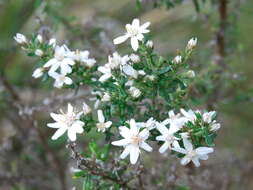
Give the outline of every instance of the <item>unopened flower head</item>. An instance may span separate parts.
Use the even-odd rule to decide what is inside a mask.
[[[44,72],[44,68],[40,67],[41,68],[37,68],[36,71],[35,69],[32,75],[32,77],[36,78],[40,78],[43,74]]]
[[[106,92],[106,94],[105,92],[101,99],[102,102],[107,102],[111,100],[111,98],[110,94]]]
[[[139,47],[139,41],[142,41],[144,37],[143,33],[144,34],[149,32],[148,28],[150,24],[150,22],[146,22],[145,24],[141,25],[139,19],[134,19],[132,22],[132,24],[127,24],[126,27],[126,31],[125,35],[119,37],[113,40],[114,44],[120,44],[124,42],[129,38],[131,38],[131,45],[134,51],[138,51],[137,50]]]
[[[35,51],[35,55],[39,56],[39,57],[43,56],[44,52],[40,49],[36,49]]]
[[[89,105],[87,105],[84,101],[83,104],[83,108],[82,106],[83,112],[83,114],[86,115],[90,113],[91,113],[91,107],[90,109]]]
[[[136,54],[132,54],[128,57],[130,57],[130,60],[134,63],[136,63],[140,62],[140,57]]]
[[[146,42],[146,46],[150,48],[153,48],[153,41],[149,40]]]
[[[36,38],[40,44],[41,43],[43,42],[43,38],[39,33]]]
[[[137,98],[141,95],[141,91],[137,88],[133,86],[131,87],[130,87],[129,91],[131,95],[133,98]]]
[[[191,38],[188,42],[187,46],[186,47],[187,50],[191,50],[196,47],[197,43],[197,38]]]
[[[212,112],[205,112],[202,117],[203,117],[203,121],[207,123],[211,123],[214,115],[215,115],[216,112],[214,111],[210,111]]]
[[[138,128],[134,119],[131,119],[130,122],[130,129],[125,126],[123,126],[119,127],[120,133],[120,134],[124,139],[116,141],[113,141],[112,144],[116,146],[123,146],[124,148],[124,150],[120,156],[121,159],[125,159],[130,153],[130,160],[131,164],[135,164],[137,161],[139,157],[140,152],[140,148],[144,149],[146,151],[150,152],[152,151],[152,147],[148,145],[145,141],[147,140],[149,136],[149,132],[147,129],[143,129],[141,132],[139,128]]]
[[[216,123],[216,121],[215,121],[211,124],[210,131],[215,132],[220,129],[221,126],[220,123]]]
[[[196,76],[194,71],[192,70],[190,70],[186,72],[186,76],[190,78],[194,78]]]
[[[61,109],[60,111],[61,113],[60,114],[52,113],[49,115],[57,122],[47,124],[48,127],[52,128],[56,128],[57,130],[53,136],[52,135],[52,140],[56,140],[57,139],[61,136],[67,131],[68,138],[72,141],[75,141],[76,139],[76,134],[78,133],[82,133],[84,132],[83,125],[84,127],[84,123],[81,120],[80,122],[80,117],[83,112],[75,112],[73,106],[70,104],[68,104],[68,108],[67,113],[64,113]]]
[[[182,56],[178,55],[173,59],[173,63],[178,64],[180,64],[182,61]]]
[[[27,43],[27,39],[26,38],[23,34],[17,33],[14,37],[14,39],[17,43],[22,44],[23,44]]]
[[[52,38],[50,39],[48,44],[53,47],[57,46],[56,45],[56,39],[54,38]]]

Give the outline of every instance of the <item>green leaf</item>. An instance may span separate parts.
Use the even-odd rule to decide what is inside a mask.
[[[171,70],[171,66],[167,66],[161,69],[157,72],[158,75],[163,74]]]
[[[83,185],[83,186],[82,190],[93,190],[93,183],[90,175],[87,175],[84,180]]]

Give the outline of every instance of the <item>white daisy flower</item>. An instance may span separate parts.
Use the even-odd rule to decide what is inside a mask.
[[[137,161],[139,157],[140,152],[140,148],[141,148],[149,152],[153,151],[152,150],[152,147],[148,145],[145,141],[148,139],[149,135],[149,131],[146,129],[142,130],[141,132],[139,128],[138,128],[134,119],[131,119],[130,122],[130,129],[125,126],[123,126],[119,127],[120,133],[120,134],[124,139],[112,142],[113,145],[118,146],[122,146],[125,148],[121,155],[120,156],[121,159],[125,159],[130,153],[130,160],[131,164],[135,164]]]
[[[58,68],[60,68],[61,74],[65,75],[72,72],[72,70],[71,66],[72,66],[76,63],[73,60],[67,57],[67,51],[65,47],[63,46],[56,46],[55,50],[54,57],[47,62],[43,67],[48,68],[50,67],[49,72],[48,72],[51,77],[51,74],[55,72]]]
[[[144,37],[143,33],[144,34],[149,32],[148,28],[150,24],[150,22],[146,22],[146,23],[140,26],[140,22],[139,19],[134,19],[132,22],[132,24],[127,24],[126,27],[126,31],[125,35],[119,37],[113,40],[114,44],[120,44],[124,42],[129,38],[131,38],[131,45],[134,51],[138,51],[137,50],[139,47],[139,42],[137,41],[142,41]]]
[[[72,141],[75,141],[76,139],[76,134],[78,133],[82,133],[84,132],[83,125],[84,127],[84,123],[81,120],[80,122],[80,117],[83,112],[78,112],[80,113],[75,112],[73,106],[70,104],[68,104],[68,108],[67,113],[65,113],[61,110],[60,109],[61,114],[51,113],[50,116],[57,122],[53,123],[48,123],[47,126],[51,128],[56,128],[57,130],[53,136],[52,135],[52,140],[56,140],[57,139],[61,136],[67,131],[68,138]]]
[[[58,88],[62,88],[64,84],[69,85],[71,85],[73,83],[72,79],[68,77],[65,75],[54,72],[52,74],[51,72],[51,77],[55,79],[54,86],[54,87]]]
[[[184,138],[183,139],[184,147],[186,148],[176,147],[172,148],[172,150],[186,155],[181,159],[181,163],[182,165],[186,165],[190,162],[192,161],[197,168],[198,166],[199,168],[200,164],[199,160],[207,160],[208,158],[208,154],[213,152],[214,151],[213,148],[207,147],[201,147],[194,149],[192,144],[188,139]]]
[[[171,125],[169,129],[163,124],[158,122],[156,123],[158,131],[163,135],[161,135],[156,137],[156,140],[159,141],[164,141],[164,144],[160,147],[159,152],[162,153],[164,153],[169,147],[171,150],[172,146],[174,147],[179,147],[179,143],[178,142],[179,138],[175,137],[174,133],[175,134],[178,130],[179,132],[179,128],[172,125]]]

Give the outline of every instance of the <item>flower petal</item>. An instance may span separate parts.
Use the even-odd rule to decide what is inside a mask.
[[[126,34],[126,35],[121,36],[116,38],[116,39],[113,40],[113,42],[115,45],[120,44],[126,41],[129,37],[130,36]]]
[[[138,51],[137,50],[139,47],[138,39],[134,37],[132,37],[131,40],[131,45],[134,51]]]
[[[169,147],[169,144],[166,140],[165,143],[160,147],[159,151],[161,154],[165,152]]]
[[[127,139],[120,139],[122,140],[114,141],[113,140],[112,145],[117,146],[125,146],[129,144],[129,140]]]
[[[51,139],[54,140],[56,140],[57,139],[65,133],[67,129],[67,127],[62,127],[58,129],[54,134]]]
[[[151,152],[153,150],[152,147],[145,142],[142,142],[140,145],[141,148],[149,152]]]
[[[105,121],[105,120],[102,110],[98,110],[97,113],[98,117],[98,121],[101,123],[104,123]]]
[[[215,150],[213,148],[205,147],[200,147],[196,149],[196,153],[199,155],[205,155],[213,152]]]
[[[129,155],[130,151],[130,146],[126,146],[124,150],[120,156],[121,159],[124,159]]]
[[[72,141],[76,141],[76,130],[73,128],[69,128],[68,131],[68,138]]]
[[[183,165],[187,165],[191,160],[190,158],[185,156],[185,157],[182,158],[180,162],[182,166]]]
[[[139,147],[137,146],[131,146],[130,149],[130,160],[131,164],[135,164],[137,162],[140,152]]]

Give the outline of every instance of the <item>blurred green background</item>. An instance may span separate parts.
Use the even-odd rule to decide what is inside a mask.
[[[46,167],[51,158],[47,161],[39,160],[34,165],[29,157],[45,157],[41,143],[36,141],[38,134],[28,133],[28,137],[34,135],[31,140],[23,141],[17,137],[20,133],[17,125],[24,127],[23,131],[30,130],[25,128],[26,123],[20,123],[14,118],[19,117],[13,101],[3,84],[6,79],[21,98],[25,106],[39,105],[49,97],[70,92],[66,90],[52,92],[51,84],[43,84],[38,80],[31,79],[32,72],[35,67],[36,60],[28,57],[24,53],[15,43],[13,36],[18,32],[29,36],[34,33],[41,33],[45,36],[56,37],[59,42],[69,44],[71,48],[89,49],[100,65],[104,64],[109,53],[114,50],[112,40],[123,32],[124,25],[136,17],[140,18],[142,22],[151,21],[151,33],[155,46],[155,51],[164,56],[175,55],[178,49],[184,48],[188,40],[195,35],[198,39],[198,45],[191,64],[197,75],[202,72],[209,72],[207,68],[212,66],[215,55],[215,34],[218,29],[219,23],[217,5],[212,5],[211,1],[201,5],[201,11],[197,13],[192,3],[188,1],[168,10],[164,7],[154,8],[150,1],[144,1],[141,9],[137,8],[134,0],[61,0],[57,1],[23,0],[0,0],[0,71],[2,78],[0,89],[0,140],[1,144],[0,175],[0,189],[43,189],[61,189],[58,183],[52,184],[54,173],[36,173],[36,164]],[[251,0],[229,0],[228,5],[228,26],[225,34],[226,44],[226,53],[225,62],[228,66],[227,70],[222,73],[225,77],[223,83],[224,93],[222,98],[214,105],[219,113],[219,119],[222,125],[216,146],[217,150],[211,159],[225,162],[229,158],[233,158],[246,165],[241,166],[233,165],[225,171],[230,175],[239,176],[249,179],[243,182],[243,189],[253,189],[252,179],[253,175],[249,171],[253,169],[252,163],[253,153],[252,139],[253,105],[252,89],[253,77],[252,53],[253,43],[253,4]],[[53,133],[46,129],[46,119],[49,115],[48,110],[35,115],[38,119],[38,126],[44,133],[46,141],[53,150],[64,147],[64,142],[53,143],[47,140]],[[21,174],[31,176],[37,175],[35,182],[31,182],[19,174],[14,178],[15,171],[30,167],[30,164],[35,167]],[[197,94],[195,104],[199,105],[206,100],[205,94]],[[59,157],[67,163],[68,157],[66,151],[60,150]],[[226,189],[238,189],[240,181],[232,180],[232,184]],[[45,179],[45,185],[38,186],[36,181],[40,179]],[[71,164],[65,168],[68,177],[67,183],[71,184],[70,173],[67,169]],[[33,144],[32,151],[18,146],[27,146]],[[61,104],[49,109],[55,111]],[[10,172],[10,179],[5,176],[6,172]],[[120,52],[128,51],[119,46]],[[206,85],[210,82],[208,77]],[[233,167],[238,170],[232,171]]]

